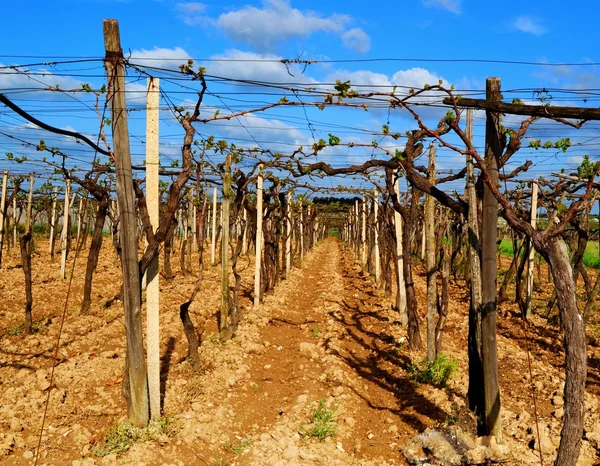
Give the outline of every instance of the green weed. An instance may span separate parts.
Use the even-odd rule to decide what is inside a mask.
[[[139,428],[129,423],[119,424],[108,428],[103,439],[102,443],[96,446],[92,449],[92,453],[97,456],[103,457],[112,454],[120,455],[124,453],[134,444],[139,441],[159,441],[166,436],[171,436],[174,432],[173,425],[171,419],[166,416],[156,421],[152,421],[147,427]]]
[[[458,361],[450,358],[440,353],[433,362],[429,362],[426,358],[419,363],[411,363],[408,368],[408,371],[415,380],[420,383],[429,383],[438,387],[444,387],[448,381],[456,371],[458,367]]]
[[[445,422],[447,426],[452,426],[456,424],[459,420],[460,410],[457,404],[452,404],[451,408],[452,412],[448,415]]]
[[[235,455],[239,454],[252,445],[252,439],[242,439],[235,443],[228,441],[222,446],[225,450]]]
[[[320,327],[318,326],[312,329],[311,334],[312,338],[317,338],[321,331]]]
[[[107,430],[102,444],[92,449],[92,452],[97,456],[103,457],[112,454],[118,455],[125,452],[136,442],[141,438],[141,429],[127,423],[111,427]]]
[[[311,418],[311,423],[307,426],[303,426],[301,430],[304,436],[317,438],[322,441],[329,437],[333,437],[336,433],[337,429],[337,424],[335,420],[336,414],[336,407],[329,409],[326,406],[324,400],[319,400],[318,406]]]

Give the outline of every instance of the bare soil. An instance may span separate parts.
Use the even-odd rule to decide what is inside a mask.
[[[73,271],[71,257],[68,269],[73,280],[60,340],[52,386],[50,380],[69,280],[59,279],[59,261],[50,261],[44,239],[37,239],[33,262],[34,319],[37,331],[32,335],[22,334],[24,279],[16,249],[6,256],[0,275],[0,463],[8,465],[33,464],[45,407],[47,411],[38,464],[263,465],[406,465],[402,450],[411,439],[428,427],[443,428],[455,424],[474,437],[474,420],[466,407],[467,361],[466,354],[468,291],[461,279],[452,285],[450,311],[444,339],[444,353],[459,361],[458,372],[444,389],[414,382],[407,369],[412,361],[420,361],[424,353],[408,351],[404,330],[390,301],[355,261],[354,255],[333,237],[318,245],[257,309],[252,307],[253,257],[242,257],[242,320],[235,338],[224,343],[217,337],[216,314],[219,304],[219,267],[206,258],[202,291],[190,309],[194,322],[203,330],[200,354],[202,368],[194,371],[186,359],[187,345],[177,311],[193,290],[197,275],[178,272],[175,280],[161,280],[161,371],[165,427],[150,440],[136,442],[122,455],[97,456],[108,428],[126,421],[126,409],[121,393],[125,343],[121,302],[105,305],[118,293],[120,270],[110,245],[103,249],[95,279],[91,312],[84,316],[79,313],[86,257],[79,257]],[[536,412],[545,463],[551,463],[558,443],[562,419],[563,355],[559,330],[537,315],[530,325],[524,325],[512,303],[499,310],[498,337],[505,441],[513,454],[508,464],[540,465],[535,426]],[[590,344],[586,428],[580,465],[596,465],[600,436],[599,407],[600,351]],[[335,435],[322,440],[308,435],[312,416],[320,402],[334,413]],[[423,270],[416,265],[415,281],[420,313],[425,316],[425,280]],[[548,286],[539,282],[539,303],[547,298]]]

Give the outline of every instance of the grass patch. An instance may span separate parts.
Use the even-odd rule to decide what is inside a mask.
[[[252,439],[242,439],[234,443],[230,441],[226,442],[223,446],[224,450],[233,454],[237,455],[241,453],[246,449],[252,445]]]
[[[313,338],[317,338],[321,331],[320,327],[318,326],[316,326],[311,332],[312,339]]]
[[[458,361],[441,354],[440,353],[432,363],[424,359],[419,363],[411,363],[408,368],[408,371],[411,375],[413,379],[420,383],[429,383],[438,387],[444,387],[456,371],[458,367]]]
[[[46,319],[43,319],[32,322],[32,333],[45,333],[48,329],[48,322]],[[15,336],[21,335],[25,333],[25,327],[24,323],[22,323],[8,329],[4,333],[4,335]]]
[[[194,374],[188,381],[185,386],[184,399],[185,403],[190,403],[194,401],[204,394],[205,390],[201,374]]]
[[[336,433],[337,429],[336,414],[336,408],[335,406],[330,409],[326,407],[325,402],[321,399],[319,401],[317,409],[313,413],[310,424],[301,428],[301,431],[305,437],[312,437],[323,441],[329,437],[333,437]]]
[[[599,269],[600,267],[600,257],[599,246],[598,242],[588,242],[582,260],[584,265],[588,267]]]
[[[168,437],[174,433],[172,422],[169,418],[164,417],[156,421],[152,421],[147,427],[139,428],[129,423],[118,424],[108,428],[102,442],[92,448],[92,453],[97,456],[102,457],[112,454],[120,455],[126,452],[131,446],[140,441],[161,441],[165,436]]]
[[[107,429],[102,444],[91,449],[94,455],[102,457],[112,454],[120,455],[124,453],[136,442],[141,439],[141,433],[142,429],[136,427],[128,423],[113,426]]]
[[[511,256],[511,258],[514,254],[513,244],[512,240],[508,238],[504,238],[498,246],[498,250],[502,255]]]

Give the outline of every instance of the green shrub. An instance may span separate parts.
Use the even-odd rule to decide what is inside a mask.
[[[411,363],[408,368],[408,370],[414,380],[420,383],[429,383],[438,387],[443,387],[456,371],[458,367],[458,361],[457,361],[442,354],[439,354],[433,362],[429,362],[426,358],[419,363]]]

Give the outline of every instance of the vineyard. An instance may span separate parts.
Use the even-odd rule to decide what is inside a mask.
[[[32,464],[377,465],[431,464],[600,465],[600,416],[599,215],[595,212],[600,164],[585,153],[597,138],[600,110],[593,107],[594,94],[544,89],[502,89],[500,78],[488,78],[484,90],[456,88],[443,81],[386,87],[358,81],[315,82],[305,74],[317,60],[266,60],[258,64],[278,79],[260,81],[219,73],[224,63],[128,56],[116,20],[105,20],[103,57],[0,66],[0,117],[1,170],[0,233],[0,463],[10,465]]]

